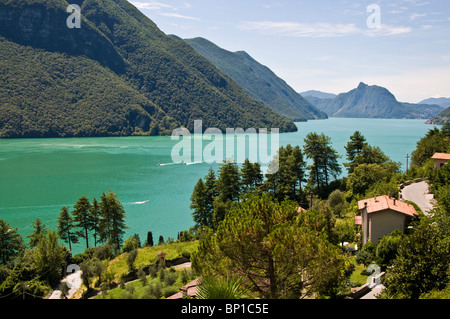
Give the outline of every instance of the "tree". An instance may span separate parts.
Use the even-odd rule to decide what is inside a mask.
[[[152,247],[154,245],[152,232],[150,231],[148,232],[147,233],[147,239],[145,245],[148,246]]]
[[[449,123],[448,121],[444,123],[441,129],[441,132],[445,138],[450,138],[450,121]]]
[[[17,256],[20,252],[24,250],[24,245],[22,237],[18,233],[18,228],[12,229],[9,224],[4,221],[5,220],[0,219],[0,264],[5,264],[10,261]]]
[[[52,285],[56,284],[60,279],[62,275],[66,257],[68,252],[66,247],[58,243],[59,237],[55,231],[48,231],[46,234],[41,236],[36,246],[34,256],[34,264],[40,277],[48,282]]]
[[[138,250],[136,249],[134,249],[129,252],[128,252],[126,261],[127,261],[128,269],[131,273],[132,272],[135,270],[134,264],[138,254]]]
[[[216,176],[214,170],[210,168],[207,175],[205,176],[204,180],[205,190],[206,202],[206,206],[208,213],[208,215],[213,215],[214,207],[214,200],[215,198],[218,194],[216,187],[217,179],[216,181]],[[212,223],[210,220],[210,225],[207,227],[212,227]]]
[[[78,242],[78,238],[75,233],[71,231],[74,226],[72,217],[70,215],[69,211],[69,207],[62,207],[60,213],[60,215],[58,219],[58,235],[61,239],[69,244],[69,250],[72,251],[71,244],[72,243],[76,243]]]
[[[134,234],[134,235],[126,239],[123,245],[123,249],[122,247],[123,252],[129,252],[135,249],[141,248],[141,243],[140,239],[139,234]]]
[[[206,188],[204,183],[202,179],[200,179],[195,186],[193,192],[191,196],[191,203],[190,208],[193,209],[193,219],[197,226],[210,226],[212,219],[212,212],[208,206]]]
[[[379,148],[380,147],[368,145],[366,144],[362,149],[360,153],[357,154],[354,158],[353,163],[353,167],[355,167],[362,164],[381,164],[385,163],[389,161],[389,157]]]
[[[85,238],[86,242],[86,248],[89,248],[89,230],[93,228],[93,224],[90,211],[91,205],[87,197],[83,196],[78,199],[78,200],[74,206],[74,211],[72,212],[73,216],[73,220],[77,228],[80,228],[81,230],[77,232],[77,236]]]
[[[298,213],[298,204],[292,201],[286,201],[279,203],[266,194],[255,196],[239,204],[237,208],[230,210],[223,221],[219,225],[215,234],[211,234],[201,241],[198,251],[192,256],[193,268],[204,276],[218,278],[237,277],[241,278],[245,284],[265,298],[295,298],[330,292],[349,275],[345,270],[347,266],[346,257],[342,255],[338,248],[333,245],[326,239],[326,235],[321,231],[312,230]]]
[[[379,164],[362,164],[357,166],[347,180],[347,188],[355,194],[364,195],[369,188],[374,184],[381,181],[385,182],[388,177],[387,171]]]
[[[358,131],[354,131],[356,132],[350,137],[350,140],[345,147],[347,154],[347,160],[350,162],[343,164],[348,168],[348,172],[351,173],[353,170],[353,162],[356,156],[362,152],[363,148],[367,145],[365,137]]]
[[[382,292],[385,298],[416,299],[422,295],[435,289],[444,289],[449,282],[448,269],[450,261],[450,246],[448,242],[448,237],[443,237],[441,230],[431,217],[426,217],[421,219],[420,225],[416,228],[412,234],[406,236],[401,242],[398,248],[397,256],[393,262],[392,271],[387,274],[385,280],[385,284],[386,289]]]
[[[353,242],[355,238],[355,231],[354,220],[350,219],[338,219],[335,226],[338,241],[342,244],[345,242]]]
[[[161,235],[160,234],[158,241],[158,245],[162,245],[166,242],[164,242],[164,237]]]
[[[239,169],[237,165],[233,162],[223,162],[219,169],[219,175],[215,183],[215,191],[218,195],[214,197],[213,205],[213,209],[212,228],[216,228],[218,224],[222,221],[225,216],[227,211],[233,204],[233,203],[238,201],[241,194]]]
[[[115,248],[115,249],[119,250],[121,246],[123,241],[124,229],[126,229],[125,222],[125,211],[121,202],[117,199],[117,195],[111,192],[103,193],[101,197],[100,210],[99,233],[101,242],[108,242],[112,244]]]
[[[339,218],[343,218],[342,214],[346,209],[349,205],[346,200],[345,197],[345,193],[338,189],[336,189],[330,194],[328,198],[327,203],[331,210],[333,214],[337,215]]]
[[[376,257],[378,257],[381,263],[387,265],[391,265],[392,262],[397,256],[398,249],[404,237],[403,233],[399,230],[396,230],[389,235],[383,236],[376,246]]]
[[[80,264],[81,272],[81,278],[83,282],[83,283],[88,289],[89,291],[90,287],[90,279],[98,275],[100,283],[102,280],[102,275],[106,269],[106,265],[101,261],[98,258],[94,257],[94,258],[86,260]]]
[[[436,127],[428,131],[424,138],[419,141],[416,148],[412,153],[411,160],[413,165],[419,166],[423,165],[426,161],[430,159],[436,152],[443,153],[450,151],[450,139],[446,133],[447,128],[445,128],[445,132],[441,131]]]
[[[61,292],[60,299],[67,299],[67,297],[69,293],[70,288],[69,287],[67,283],[67,281],[66,283],[65,281],[61,283],[60,290]]]
[[[254,191],[258,186],[262,184],[263,176],[261,170],[261,166],[258,162],[252,163],[247,159],[245,159],[240,172],[241,176],[241,185],[244,192]]]
[[[331,147],[331,139],[323,134],[319,134],[311,132],[307,135],[305,139],[304,151],[307,158],[312,159],[313,163],[308,168],[310,171],[310,184],[317,187],[319,192],[323,192],[323,187],[329,185],[330,179],[332,177],[336,178],[342,171],[338,159],[340,156],[336,153],[338,152]]]
[[[219,176],[216,182],[216,186],[217,196],[220,202],[225,203],[229,201],[238,201],[240,194],[240,177],[238,165],[233,162],[225,162],[220,166],[219,171]]]
[[[305,164],[302,152],[299,146],[293,147],[290,144],[285,147],[281,147],[271,163],[269,167],[269,171],[274,164],[277,168],[276,172],[272,172],[266,175],[266,181],[265,185],[271,195],[279,201],[286,200],[293,200],[299,202],[303,202],[306,200],[302,188],[302,184],[305,180]]]
[[[100,206],[97,200],[97,199],[94,198],[91,206],[89,212],[90,210],[90,226],[91,226],[90,230],[93,231],[94,242],[94,246],[96,247],[98,242],[98,236],[100,231],[99,227],[100,217],[100,210],[101,212]]]
[[[36,247],[36,246],[40,240],[47,232],[45,224],[42,223],[41,219],[37,218],[33,224],[34,231],[29,235],[28,234],[27,238],[30,238],[29,245],[31,248]]]

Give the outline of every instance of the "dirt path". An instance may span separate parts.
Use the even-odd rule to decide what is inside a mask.
[[[80,287],[82,283],[81,276],[81,271],[77,271],[63,279],[61,282],[67,282],[70,288],[69,293],[67,297],[69,299],[75,294]],[[61,297],[61,291],[57,288],[52,294],[49,299],[60,299]]]

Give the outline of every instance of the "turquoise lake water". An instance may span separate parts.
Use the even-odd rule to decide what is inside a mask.
[[[148,231],[153,231],[154,241],[160,236],[176,238],[178,232],[193,226],[190,206],[190,195],[198,179],[204,177],[208,171],[209,167],[218,168],[219,164],[171,165],[159,166],[158,163],[172,163],[171,151],[178,142],[168,137],[116,137],[110,138],[32,139],[10,139],[0,140],[0,218],[19,230],[24,239],[32,230],[32,222],[39,217],[49,229],[55,229],[61,206],[73,206],[79,197],[86,196],[91,200],[110,190],[118,195],[126,211],[126,223],[128,227],[125,238],[137,233],[144,243]],[[300,131],[293,133],[280,134],[280,147],[289,144],[302,146],[304,137],[310,132],[324,133],[331,137],[334,148],[342,155],[341,163],[345,161],[345,146],[354,131],[359,130],[366,138],[369,144],[380,147],[391,159],[402,163],[404,170],[406,163],[406,155],[411,153],[415,148],[417,143],[432,126],[424,124],[424,120],[399,120],[331,118],[333,119],[297,123]],[[85,244],[83,240],[74,249],[75,253],[83,251]],[[203,146],[208,145],[209,141],[204,141]]]

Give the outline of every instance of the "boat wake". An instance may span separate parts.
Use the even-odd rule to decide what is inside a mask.
[[[156,165],[161,166],[166,166],[173,165],[177,165],[177,163],[167,163],[163,164],[159,163]]]
[[[202,164],[204,162],[193,162],[189,163],[185,163],[186,166],[198,164]]]
[[[149,203],[149,200],[146,200],[144,201],[138,202],[134,202],[131,204],[140,205],[144,204]]]

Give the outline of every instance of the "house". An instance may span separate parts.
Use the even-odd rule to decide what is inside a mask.
[[[434,168],[437,169],[441,168],[443,165],[447,164],[450,160],[450,154],[442,153],[435,153],[432,158],[434,161]]]
[[[358,208],[361,213],[361,218],[354,221],[362,226],[362,243],[363,245],[370,241],[376,245],[381,238],[397,229],[404,232],[409,221],[418,215],[414,207],[411,205],[386,195],[363,200],[358,202]]]
[[[176,300],[188,298],[195,298],[197,293],[197,288],[199,284],[201,279],[197,278],[191,282],[180,288],[180,292],[177,293],[167,298],[168,299],[172,299]]]

